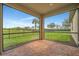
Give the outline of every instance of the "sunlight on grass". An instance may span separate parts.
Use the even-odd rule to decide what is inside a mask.
[[[38,33],[28,33],[24,34],[18,34],[10,35],[10,40],[8,35],[4,35],[4,49],[9,47],[12,46],[20,44],[34,40],[39,38],[39,37]]]
[[[24,43],[37,39],[39,39],[39,33],[27,33],[23,34],[11,34],[10,36],[10,40],[8,35],[4,35],[4,49],[5,49],[11,46],[14,46]],[[56,41],[67,42],[71,41],[71,35],[70,35],[67,33],[58,33],[54,32],[56,33],[52,32],[47,32],[45,33],[45,37],[47,40]]]
[[[72,36],[67,33],[58,33],[54,32],[56,33],[45,33],[45,37],[47,40],[58,41],[65,42],[70,41],[72,37],[70,37]]]

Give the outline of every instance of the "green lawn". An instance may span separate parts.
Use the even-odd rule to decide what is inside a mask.
[[[5,29],[4,28],[3,33],[10,33],[8,32],[13,33],[25,32],[31,32],[31,30],[27,30],[19,29],[20,30],[16,29]]]
[[[7,47],[13,46],[26,42],[31,41],[37,39],[39,39],[39,33],[27,33],[23,34],[11,34],[10,36],[10,40],[8,35],[4,35],[4,49],[9,48]],[[56,41],[67,42],[71,40],[71,35],[70,35],[67,33],[60,33],[54,32],[56,33],[52,32],[47,32],[45,33],[45,37],[47,40]]]
[[[48,40],[59,41],[63,42],[67,42],[71,40],[72,39],[71,35],[67,33],[63,33],[59,32],[60,33],[56,32],[52,32],[48,33],[48,31],[45,35],[45,38]]]
[[[4,44],[4,49],[8,48],[8,47],[17,45],[22,43],[31,41],[39,38],[39,37],[38,33],[27,33],[25,34],[14,34],[10,35],[10,39],[9,40],[9,35],[4,35],[4,42],[3,40]]]

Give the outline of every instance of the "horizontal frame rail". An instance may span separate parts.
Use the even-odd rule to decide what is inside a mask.
[[[73,32],[61,31],[53,31],[53,33],[66,33],[75,34],[79,34],[79,32]],[[50,31],[45,31],[48,32],[52,32]]]
[[[40,33],[38,32],[19,32],[17,33],[3,33],[3,35],[7,35],[14,34],[19,34],[30,33]]]
[[[19,34],[30,33],[40,33],[38,32],[19,32],[17,33],[3,33],[3,35],[7,35],[14,34]],[[53,33],[66,33],[75,34],[79,34],[78,32],[71,32],[63,31],[61,32],[57,31],[53,31]],[[51,32],[49,31],[48,31],[46,32]]]

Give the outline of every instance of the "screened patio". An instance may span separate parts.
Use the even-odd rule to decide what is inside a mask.
[[[0,54],[3,55],[27,55],[25,56],[30,55],[79,55],[79,51],[78,47],[79,43],[79,19],[78,21],[79,17],[79,4],[65,3],[37,3],[39,4],[35,3],[37,4],[33,3],[35,4],[31,3],[24,3],[16,4],[18,3],[10,4],[12,3],[8,4],[9,3],[5,4],[0,4],[0,20],[1,18],[0,23]],[[28,32],[24,29],[17,29],[21,31],[19,32],[15,32],[17,33],[11,32],[11,29],[8,30],[10,31],[6,34],[5,32],[4,34],[3,27],[3,5],[5,5],[15,9],[31,15],[36,17],[39,18],[39,29],[35,32],[34,30],[28,29]],[[68,30],[64,31],[60,31],[62,32],[55,30],[57,29],[53,29],[53,33],[51,29],[46,29],[44,25],[45,25],[45,18],[52,16],[54,16],[67,12],[69,13],[69,19],[70,29],[67,31]],[[22,38],[23,40],[23,36],[30,36],[32,37],[30,39],[29,38],[26,39],[29,39],[28,41],[28,42],[23,42],[25,43],[19,44],[17,45],[12,48],[8,49],[8,48],[6,49],[8,50],[4,49],[4,36],[8,35],[8,37],[10,40],[13,35],[17,36],[18,39],[21,35],[22,36],[21,40]],[[60,37],[62,40],[63,38],[64,36],[68,36],[70,37],[68,38],[65,37],[65,41],[67,39],[67,40],[71,39],[71,40],[68,44],[64,44],[66,43],[63,41],[62,42],[64,43],[59,42],[60,40],[61,42]],[[57,41],[56,37],[59,37],[59,39],[59,41]],[[58,35],[59,35],[62,34],[61,37],[59,36],[55,36]],[[55,39],[54,41],[51,41],[51,39]],[[25,34],[29,33],[31,34],[27,35]],[[35,40],[32,40],[33,38]],[[34,35],[32,36],[30,35]],[[14,39],[16,39],[15,37]],[[30,40],[31,40],[30,42],[29,40]],[[7,50],[5,51],[3,50]],[[69,53],[68,51],[69,49]],[[54,34],[51,34],[52,33]]]

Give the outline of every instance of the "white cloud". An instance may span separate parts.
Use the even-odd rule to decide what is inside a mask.
[[[23,27],[27,26],[32,27],[33,26],[32,21],[32,19],[36,18],[34,17],[29,17],[27,18],[23,18],[19,20],[8,19],[4,19],[3,24],[4,24],[3,26],[4,28],[8,28],[11,27],[9,28],[14,27]]]
[[[27,21],[32,20],[36,17],[29,17],[20,19],[22,21]]]

